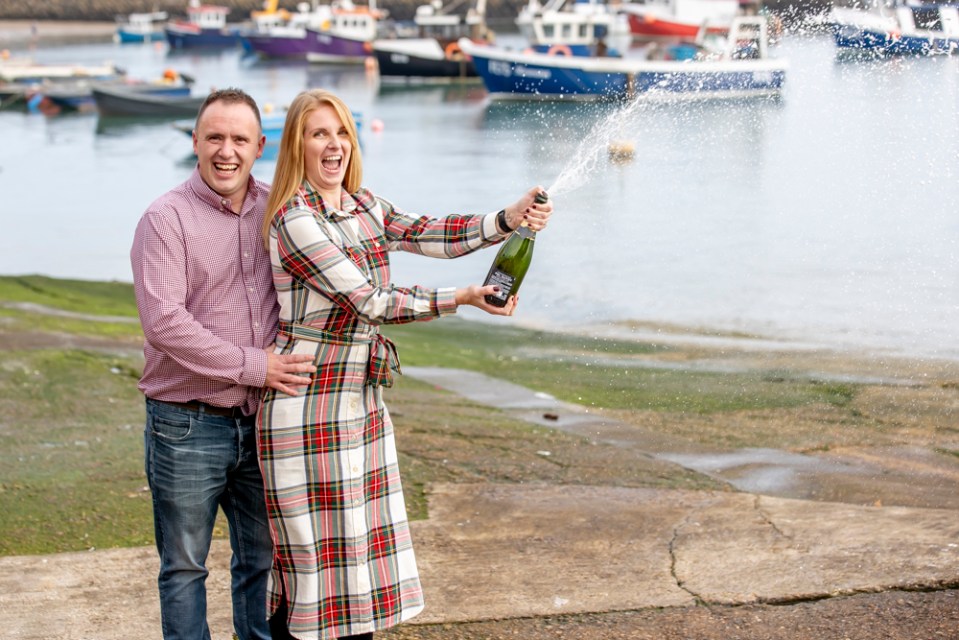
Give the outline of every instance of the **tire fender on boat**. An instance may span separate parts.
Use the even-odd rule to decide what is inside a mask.
[[[551,45],[547,52],[549,56],[550,55],[558,55],[571,56],[573,55],[572,51],[569,46],[562,44]]]

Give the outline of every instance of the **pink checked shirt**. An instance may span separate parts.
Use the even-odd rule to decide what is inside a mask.
[[[269,256],[262,245],[261,225],[270,186],[252,178],[240,215],[231,211],[230,202],[209,188],[196,170],[187,181],[160,197],[147,208],[136,229],[131,255],[137,304],[145,338],[145,368],[138,387],[146,396],[160,401],[181,402],[196,400],[222,407],[241,406],[247,415],[255,413],[266,378],[267,358],[264,349],[274,341],[278,312]]]

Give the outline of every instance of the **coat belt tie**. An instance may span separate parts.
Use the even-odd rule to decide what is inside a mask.
[[[296,338],[309,341],[329,344],[349,346],[356,344],[369,344],[369,354],[367,366],[367,385],[392,387],[394,381],[393,372],[401,373],[400,363],[394,342],[378,332],[367,335],[345,334],[332,332],[305,325],[280,322],[279,333],[289,338]]]

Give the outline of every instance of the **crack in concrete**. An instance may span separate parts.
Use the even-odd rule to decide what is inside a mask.
[[[766,524],[772,528],[778,535],[788,540],[793,538],[780,529],[773,520],[763,509],[761,505],[762,496],[757,493],[754,497],[754,501],[753,505],[755,510]]]
[[[688,588],[685,581],[678,575],[677,568],[677,556],[676,543],[680,535],[681,530],[688,525],[692,518],[691,513],[679,524],[673,529],[672,536],[668,544],[668,548],[670,559],[670,572],[673,579],[679,589],[689,594],[697,605],[708,606],[709,603],[705,600],[696,592]]]

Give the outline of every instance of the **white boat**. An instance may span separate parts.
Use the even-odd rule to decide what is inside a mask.
[[[624,57],[572,56],[552,55],[529,51],[519,51],[476,45],[465,39],[460,41],[461,49],[471,56],[492,100],[632,99],[640,97],[653,100],[777,97],[781,92],[787,68],[786,61],[769,57],[766,19],[756,16],[735,18],[731,25],[729,37],[721,39],[722,46],[712,45],[706,40],[698,44],[681,44],[667,47],[655,42]]]
[[[0,60],[0,82],[13,83],[41,82],[49,80],[94,79],[109,79],[121,76],[123,72],[112,64],[106,63],[101,65],[65,64],[49,64],[35,63],[29,60]]]
[[[544,5],[537,0],[529,0],[528,4],[521,9],[515,23],[534,51],[559,53],[569,55],[591,55],[596,53],[596,46],[600,47],[600,53],[621,54],[629,49],[632,39],[627,18],[607,4],[598,0],[586,0],[571,2],[564,0],[548,0]]]

